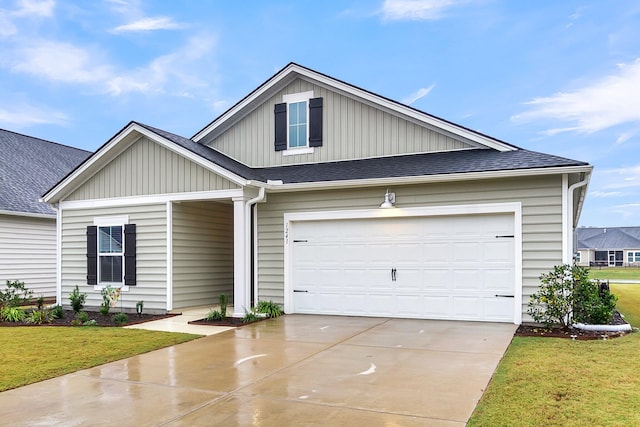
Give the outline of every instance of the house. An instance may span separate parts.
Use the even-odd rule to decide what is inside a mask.
[[[576,229],[577,248],[576,257],[576,264],[584,266],[640,266],[640,227],[608,227],[604,228],[592,227],[581,227]]]
[[[46,203],[39,201],[41,195],[89,156],[89,152],[9,131],[0,129],[0,288],[4,288],[6,281],[21,280],[37,296],[51,297],[56,295],[56,210]]]
[[[511,322],[521,323],[530,294],[538,289],[540,274],[561,263],[571,261],[574,250],[572,235],[580,214],[592,167],[585,162],[529,151],[463,127],[294,63],[290,63],[189,139],[132,121],[43,196],[46,202],[59,205],[61,258],[58,299],[66,298],[76,284],[89,295],[88,305],[99,305],[102,286],[122,286],[123,306],[131,310],[139,299],[151,310],[162,311],[215,303],[222,292],[232,297],[235,315],[241,315],[260,299],[281,303],[286,313],[305,313]]]

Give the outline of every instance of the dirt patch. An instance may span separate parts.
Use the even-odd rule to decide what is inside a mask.
[[[128,321],[121,325],[117,325],[112,321],[112,316],[119,312],[111,312],[106,316],[101,315],[99,312],[85,311],[88,317],[89,321],[94,320],[95,322],[95,326],[112,327],[125,326],[176,316],[178,314],[162,314],[158,315],[150,314],[142,314],[140,315],[128,313]],[[20,322],[0,322],[0,326],[4,327],[27,326],[80,326],[73,323],[77,315],[71,310],[64,310],[64,316],[58,319],[54,319],[49,323],[35,324],[24,321]]]
[[[557,326],[546,328],[543,326],[528,324],[523,324],[518,327],[515,336],[537,337],[562,338],[580,340],[593,340],[614,338],[626,335],[629,331],[608,332],[600,331],[587,331],[575,328],[564,328]],[[610,325],[621,325],[627,323],[619,312],[615,311]]]

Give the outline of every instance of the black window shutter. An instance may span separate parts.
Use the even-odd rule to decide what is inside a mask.
[[[86,231],[87,241],[87,249],[86,253],[87,261],[87,285],[97,285],[97,226],[88,226]]]
[[[280,104],[276,104],[274,108],[275,126],[275,151],[282,151],[287,149],[287,106],[285,102]]]
[[[124,285],[128,286],[132,286],[136,285],[136,224],[126,224],[124,227],[124,241],[125,245],[124,264],[125,273],[124,278]]]
[[[319,97],[320,98],[313,98],[309,100],[309,147],[318,147],[322,146],[323,104],[323,98]]]

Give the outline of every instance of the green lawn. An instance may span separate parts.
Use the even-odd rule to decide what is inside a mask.
[[[487,390],[469,422],[468,426],[573,426],[602,425],[621,426],[640,425],[640,359],[637,355],[640,351],[640,333],[634,333],[624,337],[603,341],[573,341],[565,339],[524,337],[515,337],[497,369]],[[632,325],[640,327],[640,285],[612,285],[612,291],[619,296],[618,308]]]
[[[589,269],[589,277],[592,279],[609,280],[613,281],[618,280],[636,280],[640,281],[640,268],[634,267],[606,267],[600,268],[594,267]]]
[[[0,391],[18,387],[117,360],[198,338],[198,335],[129,329],[100,327],[0,327]]]

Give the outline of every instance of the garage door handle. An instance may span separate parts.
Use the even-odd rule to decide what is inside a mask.
[[[496,294],[495,297],[509,298],[513,298],[516,296],[512,295],[506,295]]]
[[[394,268],[392,268],[391,271],[391,275],[392,281],[396,282],[396,278],[397,270]]]
[[[516,236],[512,235],[497,235],[494,237],[499,238],[513,238]]]
[[[305,290],[295,290],[294,288],[293,292],[296,293],[306,293],[309,291]]]

